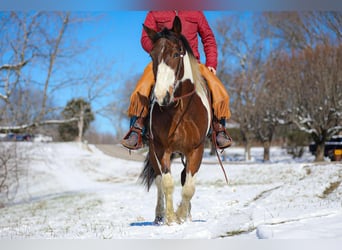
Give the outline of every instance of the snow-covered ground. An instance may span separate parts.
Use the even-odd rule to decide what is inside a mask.
[[[17,150],[25,153],[25,161],[21,165],[19,188],[15,199],[0,208],[0,239],[47,238],[146,239],[205,239],[222,238],[247,239],[268,238],[303,239],[342,238],[342,163],[325,162],[321,163],[313,163],[313,156],[306,152],[301,160],[294,160],[281,148],[271,148],[271,163],[262,163],[262,148],[252,148],[253,159],[249,162],[243,162],[243,148],[230,148],[225,151],[224,167],[230,181],[229,186],[225,182],[223,174],[216,158],[205,155],[201,168],[196,177],[196,191],[192,201],[192,221],[188,221],[180,225],[158,226],[153,225],[156,196],[155,186],[148,193],[137,178],[142,168],[142,162],[111,157],[104,154],[93,145],[86,145],[74,143],[17,143]],[[177,185],[174,195],[175,203],[180,201],[180,173],[182,168],[178,159],[173,164],[173,175]],[[5,202],[4,196],[0,197],[0,204]],[[12,143],[2,143],[3,147]]]

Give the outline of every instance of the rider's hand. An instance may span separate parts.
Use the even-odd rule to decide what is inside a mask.
[[[214,75],[216,75],[216,71],[215,68],[209,66],[208,68],[210,72],[211,71]]]

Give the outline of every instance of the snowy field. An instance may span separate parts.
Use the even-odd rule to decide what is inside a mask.
[[[148,193],[138,180],[142,166],[142,162],[124,159],[130,156],[128,152],[119,159],[104,154],[93,145],[88,146],[75,143],[17,143],[17,150],[26,154],[25,162],[20,168],[19,188],[14,200],[6,203],[3,195],[0,201],[3,205],[0,209],[0,239],[44,239],[48,238],[69,239],[215,239],[223,238],[248,239],[342,239],[342,163],[333,163],[328,161],[320,163],[313,163],[313,156],[306,152],[301,160],[294,160],[281,148],[271,148],[271,163],[262,163],[262,148],[252,148],[253,159],[249,162],[243,162],[243,149],[234,147],[226,150],[224,165],[230,184],[226,184],[222,171],[216,158],[205,155],[201,168],[196,177],[196,191],[192,201],[192,221],[188,221],[180,225],[158,226],[153,225],[156,196],[156,189],[154,185]],[[180,174],[182,167],[177,159],[173,164],[173,175],[177,185],[174,195],[175,204],[180,201]],[[3,143],[0,147],[7,147],[12,143]]]

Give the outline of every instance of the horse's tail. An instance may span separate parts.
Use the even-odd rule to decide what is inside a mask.
[[[141,180],[142,184],[144,184],[147,188],[148,192],[152,184],[156,177],[156,174],[150,160],[150,152],[148,152],[144,162],[144,167],[139,177]]]

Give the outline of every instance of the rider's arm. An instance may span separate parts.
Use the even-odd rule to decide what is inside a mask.
[[[217,66],[217,46],[215,38],[211,28],[210,27],[205,16],[204,16],[203,12],[200,12],[199,16],[198,31],[199,35],[200,35],[203,46],[206,59],[206,63],[204,64],[208,67],[211,67],[216,70]]]
[[[150,53],[152,49],[152,42],[148,36],[144,29],[142,31],[141,40],[141,44],[144,50],[148,53]],[[154,30],[157,30],[157,25],[154,17],[152,12],[150,10],[147,15],[144,22],[144,25]]]

